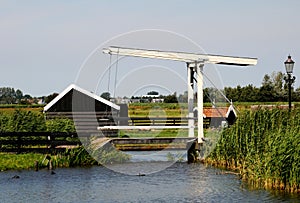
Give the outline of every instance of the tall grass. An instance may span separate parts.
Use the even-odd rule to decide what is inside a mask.
[[[215,149],[207,159],[207,162],[220,166],[239,171],[242,178],[257,186],[267,188],[278,189],[293,192],[300,192],[300,110],[296,109],[291,111],[279,109],[267,110],[261,109],[256,111],[245,111],[241,113],[236,123],[229,128],[224,130]]]
[[[49,156],[51,161],[54,168],[61,167],[68,167],[85,166],[100,165],[125,162],[131,158],[129,155],[116,150],[110,149],[100,149],[93,152],[92,156],[87,152],[85,148],[81,146],[77,148],[68,149],[64,152],[53,155],[34,153],[15,154],[11,153],[0,153],[0,171],[13,170],[20,170],[35,169],[35,163],[37,160],[39,168],[46,168],[49,162]]]
[[[35,161],[43,160],[44,156],[43,154],[30,153],[24,154],[20,154],[4,153],[0,153],[0,171],[11,170],[31,169],[34,169],[35,163]]]

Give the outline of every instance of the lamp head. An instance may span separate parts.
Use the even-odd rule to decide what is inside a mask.
[[[289,55],[287,60],[284,62],[287,74],[288,73],[289,74],[293,73],[293,69],[294,65],[295,62],[292,60],[290,55]]]

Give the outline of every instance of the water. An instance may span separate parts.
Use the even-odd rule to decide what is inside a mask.
[[[219,169],[206,167],[201,164],[197,164],[175,163],[164,170],[154,173],[150,173],[144,176],[128,175],[110,170],[105,167],[96,166],[88,168],[76,168],[56,169],[53,176],[48,170],[32,171],[9,171],[0,173],[0,202],[106,202],[110,203],[123,202],[231,202],[299,202],[300,198],[281,194],[276,194],[263,190],[251,190],[234,175],[221,175]],[[116,168],[123,168],[124,171],[137,172],[154,166],[161,167],[165,167],[165,162],[137,162],[115,165]],[[20,176],[20,179],[11,178],[16,175]]]

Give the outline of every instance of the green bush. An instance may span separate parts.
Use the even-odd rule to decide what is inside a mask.
[[[8,124],[8,123],[10,119],[8,115],[3,113],[0,113],[0,132],[7,132],[9,127]]]
[[[76,132],[75,125],[74,127],[74,122],[72,120],[65,118],[57,118],[55,119],[47,120],[46,123],[47,131],[50,132]]]
[[[15,110],[14,110],[12,114],[11,114],[0,112],[0,132],[56,132],[76,132],[74,124],[72,120],[71,119],[63,118],[59,118],[48,120],[46,120],[43,114],[44,113],[39,112],[29,111],[17,109]]]
[[[0,115],[0,131],[3,132],[42,132],[46,130],[46,126],[45,121],[43,114],[42,114],[38,112],[26,111],[17,109],[11,115],[2,113]]]

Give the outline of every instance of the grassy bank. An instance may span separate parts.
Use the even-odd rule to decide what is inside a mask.
[[[235,124],[222,132],[221,137],[215,149],[209,156],[206,161],[211,164],[229,169],[238,171],[243,179],[251,183],[256,186],[267,188],[284,190],[290,192],[300,192],[300,110],[291,110],[293,111],[275,109],[272,110],[243,111],[239,116],[239,118]]]
[[[31,169],[34,169],[34,165],[37,160],[41,162],[45,156],[46,155],[33,153],[20,154],[4,153],[0,153],[0,171],[11,170]]]
[[[108,164],[124,162],[129,160],[130,156],[115,150],[110,149],[100,150],[93,151],[93,157],[82,147],[77,148],[69,149],[62,153],[54,155],[49,155],[34,153],[17,154],[11,153],[0,153],[0,171],[13,170],[28,170],[35,169],[35,163],[37,160],[39,168],[46,168],[49,162],[49,157],[52,162],[53,168],[62,167],[66,167],[87,166]],[[97,160],[93,159],[96,158]]]

